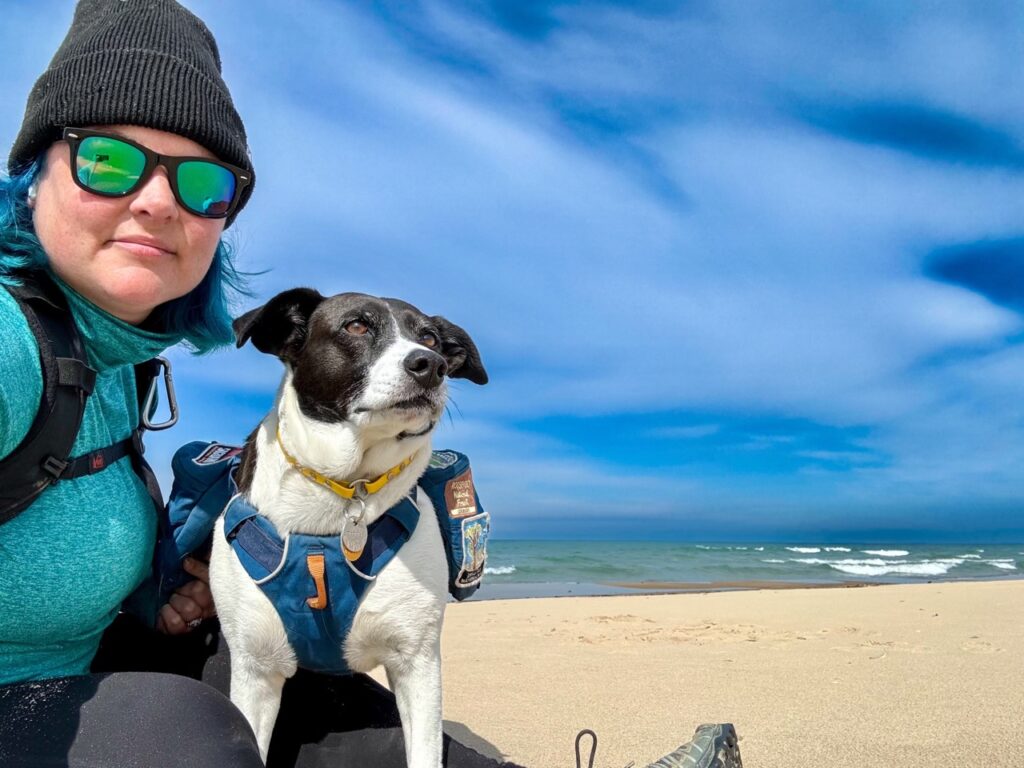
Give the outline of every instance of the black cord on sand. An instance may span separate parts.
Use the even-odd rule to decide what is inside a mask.
[[[576,768],[582,768],[581,754],[580,749],[580,742],[585,735],[591,736],[593,740],[588,764],[588,768],[593,768],[594,760],[596,755],[597,743],[597,735],[591,730],[587,729],[583,729],[578,734],[575,741]]]

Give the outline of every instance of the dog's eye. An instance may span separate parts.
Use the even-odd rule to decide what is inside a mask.
[[[345,330],[349,333],[355,335],[363,335],[367,333],[369,329],[366,323],[358,320],[354,320],[345,325]]]
[[[418,343],[430,348],[436,348],[439,344],[439,338],[432,332],[424,332],[418,340]]]

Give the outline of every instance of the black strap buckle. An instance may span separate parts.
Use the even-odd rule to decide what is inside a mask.
[[[42,462],[42,469],[56,479],[61,477],[68,466],[70,462],[63,461],[51,455]]]
[[[91,394],[95,385],[96,371],[80,360],[73,358],[56,357],[58,376],[58,384],[76,387],[84,391],[86,395]]]
[[[178,420],[178,410],[173,382],[170,362],[162,356],[154,358],[163,371],[163,376],[170,414],[168,420],[158,423],[151,422],[149,417],[156,401],[158,382],[161,377],[159,373],[152,378],[140,415],[141,427],[150,431],[157,431],[167,429],[175,425]]]

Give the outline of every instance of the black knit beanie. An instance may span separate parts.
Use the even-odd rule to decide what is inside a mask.
[[[11,174],[21,171],[61,136],[65,126],[136,125],[174,133],[196,141],[222,160],[253,172],[244,127],[223,80],[218,49],[213,36],[201,20],[173,0],[80,0],[67,36],[29,95],[23,124],[7,161]],[[241,209],[252,190],[251,184],[235,213]]]

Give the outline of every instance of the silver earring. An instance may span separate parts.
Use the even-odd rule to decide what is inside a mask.
[[[30,205],[35,203],[37,196],[38,191],[37,182],[33,181],[30,185],[27,191],[27,200]]]

